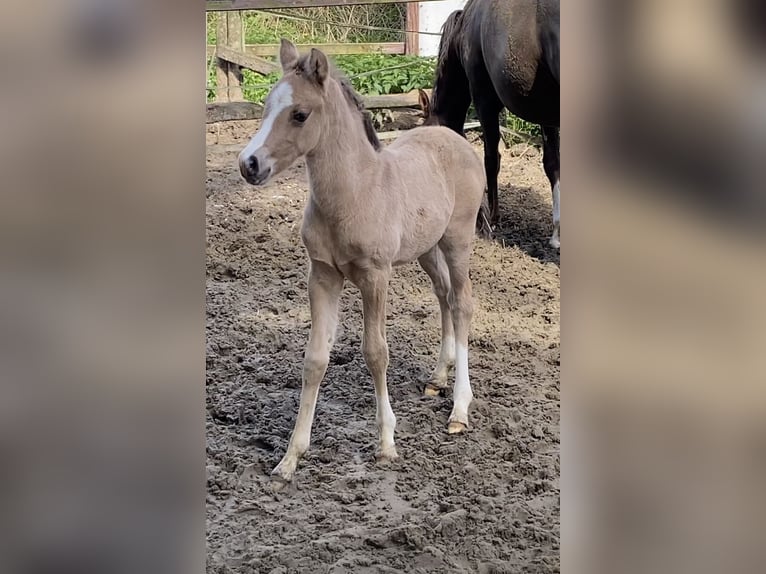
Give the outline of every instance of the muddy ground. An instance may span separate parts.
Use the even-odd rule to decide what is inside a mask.
[[[308,181],[300,163],[262,189],[250,187],[240,178],[236,164],[237,151],[257,126],[254,122],[209,125],[207,165],[207,511],[208,573],[506,573],[559,571],[559,254],[546,245],[551,231],[550,191],[537,149],[522,145],[503,150],[500,197],[502,217],[495,242],[477,240],[471,270],[476,306],[470,346],[470,369],[474,394],[469,432],[456,437],[445,434],[451,397],[423,398],[422,387],[437,359],[439,344],[438,306],[425,273],[415,264],[399,268],[391,284],[388,309],[389,389],[397,419],[396,439],[400,460],[380,466],[373,459],[376,438],[374,390],[361,354],[361,302],[355,287],[347,285],[342,301],[342,319],[331,362],[320,393],[310,450],[300,464],[294,485],[287,491],[272,493],[268,475],[285,451],[297,410],[303,350],[309,330],[305,255],[298,236]]]

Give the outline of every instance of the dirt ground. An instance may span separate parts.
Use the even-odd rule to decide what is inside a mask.
[[[474,395],[469,432],[455,437],[445,433],[452,397],[424,398],[421,389],[436,361],[439,345],[438,306],[425,273],[415,264],[398,268],[389,290],[388,339],[390,348],[389,391],[398,422],[395,435],[400,460],[380,466],[373,457],[376,440],[374,389],[361,354],[361,302],[357,290],[348,283],[343,297],[341,323],[327,374],[320,391],[310,450],[300,463],[294,485],[279,493],[272,492],[268,474],[284,454],[297,411],[303,351],[309,328],[305,256],[299,233],[308,181],[301,162],[264,188],[251,188],[240,178],[235,158],[257,122],[209,125],[207,164],[207,571],[211,573],[506,573],[559,571],[559,254],[546,245],[551,232],[551,196],[538,151],[523,144],[504,150],[500,183],[501,219],[495,241],[476,240],[471,271],[475,300],[469,361]]]

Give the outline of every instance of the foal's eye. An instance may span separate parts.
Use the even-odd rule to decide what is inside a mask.
[[[292,115],[292,119],[297,122],[300,123],[304,123],[307,119],[309,115],[308,113],[300,111],[294,111]]]

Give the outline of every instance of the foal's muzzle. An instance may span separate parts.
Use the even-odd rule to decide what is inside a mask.
[[[270,161],[259,160],[258,153],[247,157],[240,156],[239,161],[240,172],[245,180],[252,185],[260,185],[266,182],[272,174],[273,168]]]

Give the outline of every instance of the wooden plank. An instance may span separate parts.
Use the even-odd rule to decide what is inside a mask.
[[[316,48],[322,50],[325,54],[332,55],[359,54],[373,53],[392,54],[405,54],[405,42],[390,42],[388,43],[334,43],[300,44],[296,46],[301,53],[306,53],[312,48]],[[279,52],[280,44],[247,44],[244,48],[244,53],[249,55],[263,57],[276,57]],[[215,56],[216,50],[216,45],[207,45],[207,57]]]
[[[229,101],[228,90],[229,74],[228,76],[229,63],[218,58],[216,72],[216,102],[223,102]],[[217,14],[216,42],[218,46],[226,46],[228,39],[228,23],[226,14]]]
[[[221,121],[260,119],[262,116],[262,106],[249,102],[217,102],[207,104],[206,122],[211,123]],[[362,96],[367,109],[393,108],[401,108],[405,107],[418,108],[418,92],[415,90],[405,94],[396,94],[377,96]],[[430,95],[430,90],[426,90],[426,92]]]
[[[409,2],[406,7],[405,30],[410,31],[405,34],[405,53],[409,55],[419,55],[419,35],[417,32],[419,29],[419,17],[420,7],[417,2]]]
[[[419,97],[417,89],[407,93],[401,94],[391,94],[375,96],[363,96],[365,107],[369,109],[394,108],[412,107],[419,108]],[[430,98],[430,90],[425,90],[428,94]]]
[[[220,103],[211,103],[207,104],[206,115],[206,123],[212,123],[224,121],[261,119],[263,110],[260,105],[249,102],[222,102]]]
[[[309,7],[336,6],[343,6],[369,4],[402,3],[402,0],[206,0],[206,11],[252,10]],[[417,0],[420,1],[439,1],[437,0]],[[411,2],[415,0],[408,0]]]
[[[218,47],[216,50],[216,56],[221,59],[251,70],[263,75],[267,75],[273,72],[280,70],[280,66],[263,58],[236,51],[226,48]]]
[[[228,29],[226,46],[227,50],[238,52],[243,52],[244,48],[244,26],[241,12],[236,11],[226,13]],[[244,98],[241,86],[242,82],[242,72],[238,64],[229,60],[228,77],[228,97],[229,101],[243,101]]]

